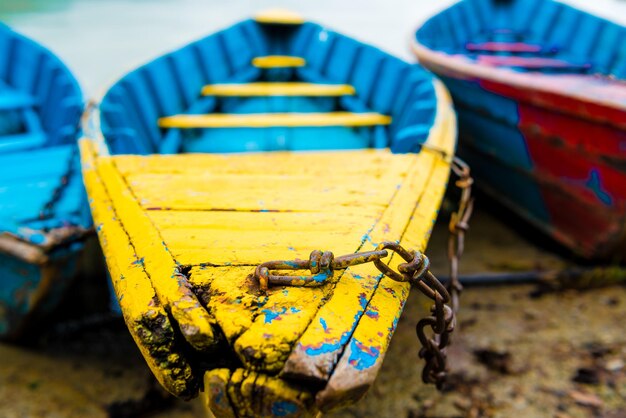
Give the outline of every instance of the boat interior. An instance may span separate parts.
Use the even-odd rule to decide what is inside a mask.
[[[38,44],[0,24],[0,109],[0,202],[0,232],[9,233],[34,244],[43,244],[46,238],[41,233],[69,224],[81,225],[87,223],[88,215],[83,195],[79,159],[76,143],[82,106],[82,93],[77,82],[62,62],[50,52]]]
[[[428,48],[452,55],[457,55],[488,66],[509,68],[523,72],[535,71],[560,74],[590,74],[608,76],[623,80],[626,76],[626,30],[617,24],[586,13],[564,4],[550,0],[463,0],[428,21],[417,33],[417,41]]]
[[[100,104],[101,127],[111,154],[173,154],[185,152],[205,152],[212,153],[390,148],[394,152],[419,152],[420,146],[427,138],[436,116],[436,95],[431,75],[420,67],[406,63],[377,49],[295,16],[279,18],[259,15],[167,54],[131,72],[110,88]]]

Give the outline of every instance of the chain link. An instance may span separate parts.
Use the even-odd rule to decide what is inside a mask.
[[[461,193],[457,211],[451,214],[449,225],[448,255],[450,266],[450,279],[448,285],[452,300],[452,308],[455,313],[459,311],[459,299],[463,288],[459,280],[459,263],[464,251],[464,244],[465,234],[469,228],[469,221],[472,214],[474,201],[471,194],[473,179],[471,176],[469,167],[464,161],[457,157],[452,160],[451,170],[458,178],[454,184],[461,190]]]
[[[376,251],[358,253],[337,257],[332,252],[313,251],[308,260],[272,261],[261,264],[255,269],[254,277],[258,280],[261,290],[267,290],[269,285],[308,286],[320,286],[333,276],[333,271],[346,268],[350,266],[372,262],[386,276],[395,281],[402,282],[409,282],[435,302],[431,310],[431,316],[421,319],[417,325],[417,334],[422,347],[418,355],[427,361],[422,376],[425,383],[434,383],[440,388],[445,378],[446,363],[445,348],[450,342],[449,334],[454,330],[455,320],[453,310],[447,305],[451,300],[448,291],[429,270],[430,264],[429,259],[419,251],[407,250],[395,242],[383,242],[377,246]],[[406,262],[398,265],[397,272],[381,260],[389,255],[389,250],[397,254]],[[305,270],[309,269],[312,275],[284,275],[272,273],[272,270]],[[427,327],[431,328],[436,337],[430,339],[426,334]]]
[[[430,263],[428,257],[416,250],[408,250],[394,242],[384,242],[379,244],[375,251],[357,253],[336,257],[329,251],[313,251],[308,260],[271,261],[260,264],[255,270],[254,277],[258,280],[261,290],[266,291],[270,285],[297,286],[309,287],[322,285],[333,276],[334,270],[344,269],[350,266],[372,262],[380,272],[394,281],[409,282],[434,302],[430,316],[420,319],[416,326],[416,333],[421,345],[419,357],[426,360],[421,379],[426,383],[434,383],[439,390],[443,387],[447,373],[447,360],[446,349],[451,341],[450,335],[455,329],[460,294],[462,290],[458,277],[458,265],[464,249],[464,238],[473,207],[471,192],[472,181],[469,168],[462,160],[455,158],[451,166],[453,173],[459,177],[455,184],[461,191],[458,212],[452,213],[449,226],[450,234],[448,245],[448,254],[450,262],[450,279],[447,289],[430,271]],[[389,251],[398,254],[405,262],[398,265],[397,271],[381,260],[389,255]],[[277,274],[274,270],[309,270],[311,275],[293,275]],[[429,327],[433,336],[427,336]]]
[[[68,161],[66,170],[61,178],[58,186],[54,189],[50,198],[43,206],[40,211],[38,217],[40,220],[47,219],[53,216],[53,210],[55,206],[61,199],[71,180],[73,175],[77,174],[72,172],[75,170],[79,160],[78,157],[78,146],[74,145]]]

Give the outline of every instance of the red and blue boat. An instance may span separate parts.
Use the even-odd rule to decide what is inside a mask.
[[[67,286],[76,275],[84,246],[84,241],[91,228],[89,209],[81,178],[79,154],[77,148],[80,117],[83,106],[82,93],[76,80],[59,58],[37,43],[0,24],[0,339],[15,339],[22,336],[31,325],[38,325],[59,303]]]
[[[459,153],[471,166],[481,188],[582,258],[600,260],[625,260],[626,253],[626,28],[552,0],[463,0],[430,19],[415,34],[413,49],[422,64],[440,76],[451,92],[458,113],[460,138]]]

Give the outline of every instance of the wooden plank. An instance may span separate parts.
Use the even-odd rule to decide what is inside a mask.
[[[202,210],[225,211],[293,211],[316,212],[329,206],[335,206],[339,209],[349,209],[346,205],[370,208],[386,205],[393,190],[399,180],[386,176],[379,179],[363,178],[356,178],[350,183],[339,181],[320,181],[320,179],[303,179],[284,177],[262,176],[233,176],[217,177],[209,175],[192,177],[188,176],[172,176],[165,174],[138,174],[127,176],[132,191],[137,196],[143,208],[149,210]],[[267,184],[273,184],[273,190],[267,190]]]
[[[216,84],[204,86],[202,90],[203,95],[243,97],[262,96],[303,96],[312,97],[319,96],[323,97],[353,95],[355,94],[355,90],[353,86],[342,84],[321,84],[297,82],[256,82],[258,83],[234,84]]]
[[[272,55],[270,56],[262,56],[253,58],[252,63],[254,67],[265,69],[276,68],[288,68],[303,67],[307,64],[304,58],[293,56]]]
[[[353,228],[366,222],[371,222],[372,214],[358,213],[346,213],[340,212],[329,217],[327,213],[321,212],[257,212],[235,211],[216,211],[212,212],[202,211],[183,212],[179,211],[149,211],[148,215],[162,232],[171,229],[197,229],[201,231],[207,229],[219,229],[233,231],[274,231],[278,229],[282,231],[302,231],[308,229],[314,224],[317,232],[331,232],[343,228]]]
[[[131,334],[150,368],[161,384],[171,393],[185,398],[192,397],[197,389],[197,380],[185,356],[179,353],[174,341],[175,331],[164,308],[158,301],[150,280],[143,267],[114,209],[107,191],[97,172],[92,141],[82,139],[80,143],[84,182],[90,197],[90,205],[100,243],[104,253],[112,282],[125,320]]]
[[[405,160],[410,160],[414,157],[410,154],[392,154],[387,150],[359,150],[315,151],[295,154],[283,152],[277,152],[265,153],[261,159],[256,153],[233,154],[191,154],[140,156],[134,155],[115,155],[116,166],[124,177],[138,172],[147,173],[163,173],[173,175],[184,174],[192,178],[198,175],[248,174],[253,175],[261,174],[265,175],[306,176],[320,176],[328,172],[329,168],[341,166],[342,177],[361,176],[365,174],[375,177],[380,177],[386,173],[391,165],[400,164],[408,164]],[[286,159],[285,155],[294,155]],[[303,158],[295,158],[298,154]]]
[[[150,220],[143,211],[122,177],[114,166],[114,157],[98,157],[96,161],[98,174],[108,192],[115,212],[121,214],[119,221],[132,240],[132,244],[138,257],[137,263],[143,264],[146,273],[150,278],[151,282],[159,301],[164,307],[175,319],[182,334],[193,347],[199,350],[209,349],[215,342],[210,317],[191,290],[185,277],[178,269],[178,265],[165,245],[162,238]]]
[[[231,346],[241,334],[250,327],[259,310],[263,305],[265,297],[259,290],[257,282],[249,276],[254,268],[250,266],[228,267],[193,266],[189,272],[190,282],[209,310]]]
[[[196,232],[190,232],[194,235],[183,233],[162,233],[163,239],[171,249],[178,262],[184,265],[246,265],[257,264],[280,257],[308,256],[311,251],[326,247],[328,242],[332,242],[336,251],[353,252],[355,247],[355,243],[360,241],[354,230],[341,233],[332,232],[316,233],[309,231],[287,233],[277,228],[273,231],[240,231],[236,233],[225,231],[206,231],[201,235]],[[363,224],[358,231],[366,231],[368,227]]]
[[[321,127],[338,126],[357,127],[387,125],[391,123],[391,117],[374,112],[364,113],[340,112],[318,113],[291,113],[265,113],[243,114],[184,114],[165,117],[159,119],[158,123],[161,128],[178,128],[182,129],[199,128],[257,128],[280,127]]]

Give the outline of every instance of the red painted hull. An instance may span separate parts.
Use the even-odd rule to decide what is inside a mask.
[[[461,156],[464,148],[472,148],[473,163],[480,165],[478,182],[514,210],[580,256],[590,259],[626,261],[626,83],[590,76],[554,75],[550,76],[537,73],[522,73],[468,62],[461,57],[431,51],[418,44],[415,49],[421,63],[447,80],[460,116]],[[489,136],[495,135],[490,122],[501,125],[512,137],[519,136],[528,155],[528,166],[515,166],[509,161],[513,148],[507,150],[506,145],[489,155],[481,150],[481,141],[489,142]],[[497,179],[489,178],[489,164],[496,164],[525,179],[540,197],[533,207],[495,183]],[[482,96],[511,103],[511,110],[490,108],[488,98],[479,104],[475,103],[477,88]],[[472,138],[472,142],[464,141],[464,137]]]

